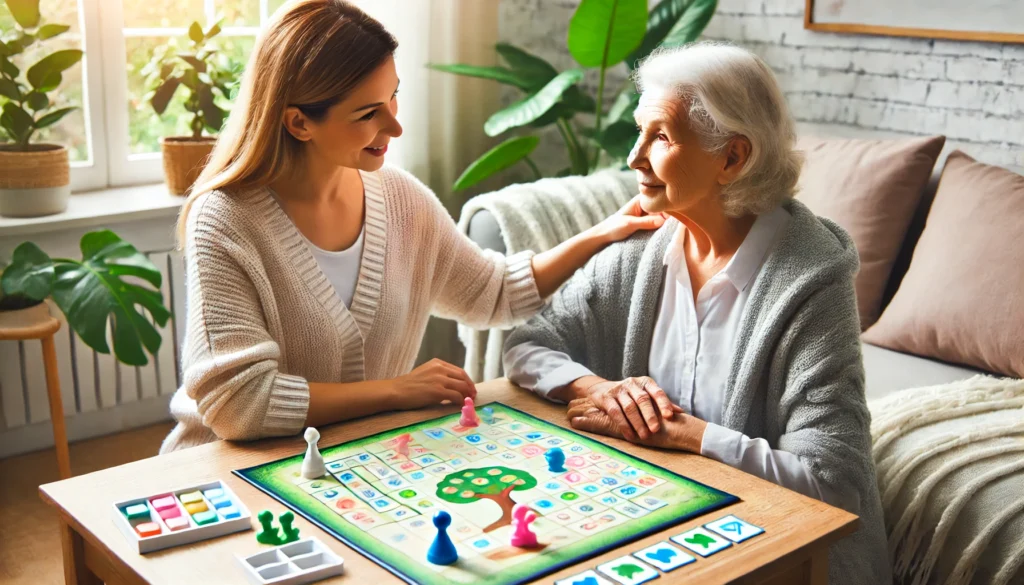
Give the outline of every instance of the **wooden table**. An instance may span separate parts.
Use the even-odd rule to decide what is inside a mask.
[[[41,497],[59,510],[67,584],[174,583],[247,583],[235,556],[251,555],[261,549],[252,530],[144,555],[136,554],[111,520],[111,503],[216,479],[225,480],[254,515],[261,509],[281,510],[282,505],[230,473],[234,470],[276,460],[305,450],[305,443],[300,436],[249,443],[216,442],[41,486]],[[601,441],[643,459],[738,496],[742,501],[708,516],[699,517],[550,575],[538,582],[550,583],[651,545],[728,513],[765,528],[765,534],[662,576],[660,583],[816,584],[827,584],[827,546],[857,529],[858,517],[700,456],[645,448],[602,436]],[[454,405],[416,411],[389,413],[323,428],[320,445],[328,446],[458,411]],[[304,535],[315,535],[345,559],[346,574],[324,583],[384,584],[401,583],[398,578],[298,516],[295,523]],[[499,401],[565,427],[564,407],[543,400],[501,379],[479,385],[478,404]]]

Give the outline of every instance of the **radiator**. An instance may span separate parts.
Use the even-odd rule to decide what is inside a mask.
[[[69,439],[77,440],[124,430],[169,419],[168,401],[180,383],[178,352],[183,338],[185,309],[184,265],[180,251],[168,250],[146,253],[163,275],[161,290],[166,306],[172,309],[173,317],[161,330],[163,340],[159,352],[143,367],[128,366],[117,361],[112,354],[97,353],[72,334],[60,311],[52,306],[51,313],[63,322],[55,337],[60,383]],[[0,341],[0,458],[44,448],[53,444],[45,376],[40,341]]]

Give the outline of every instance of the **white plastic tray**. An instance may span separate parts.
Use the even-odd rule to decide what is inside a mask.
[[[321,580],[325,578],[342,574],[343,570],[343,559],[325,546],[318,539],[309,537],[246,557],[237,557],[252,585],[301,585]]]
[[[129,542],[133,543],[139,553],[145,553],[216,537],[240,531],[251,529],[251,515],[234,492],[219,480],[213,482],[197,485],[114,503],[112,507],[113,520]],[[197,490],[201,493],[212,489],[221,489],[239,511],[239,517],[227,519],[219,512],[215,522],[199,526],[183,507],[178,496]],[[140,536],[133,524],[122,511],[130,505],[145,504],[149,510],[150,520],[160,525],[162,533],[146,537]],[[189,526],[176,531],[170,530],[153,505],[152,500],[172,495],[180,509],[180,516],[188,520]],[[210,511],[216,509],[204,495],[203,499]]]

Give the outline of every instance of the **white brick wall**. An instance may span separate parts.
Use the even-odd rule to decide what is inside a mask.
[[[837,135],[855,135],[875,132],[914,135],[945,134],[950,145],[992,164],[1024,166],[1024,45],[1010,45],[816,32],[803,29],[804,0],[719,0],[718,11],[705,31],[706,38],[733,41],[759,54],[776,72],[798,122],[816,129],[834,130]],[[500,38],[550,59],[560,69],[575,65],[565,49],[566,28],[578,0],[501,0]],[[549,138],[537,158],[549,169],[564,166],[557,135]],[[608,84],[613,91],[623,80],[623,70],[616,71]],[[587,85],[596,86],[596,79],[588,78]],[[513,100],[514,92],[507,93],[506,100]]]

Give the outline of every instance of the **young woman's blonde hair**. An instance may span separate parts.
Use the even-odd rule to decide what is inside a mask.
[[[226,125],[218,140],[207,165],[191,189],[179,215],[177,232],[179,245],[183,247],[188,214],[196,197],[214,190],[221,190],[230,195],[250,188],[268,185],[280,177],[284,170],[295,167],[302,152],[302,144],[283,128],[285,109],[293,105],[314,121],[324,119],[328,109],[339,102],[395,52],[398,42],[381,24],[345,0],[296,0],[278,10],[258,40],[242,78],[241,88]]]

